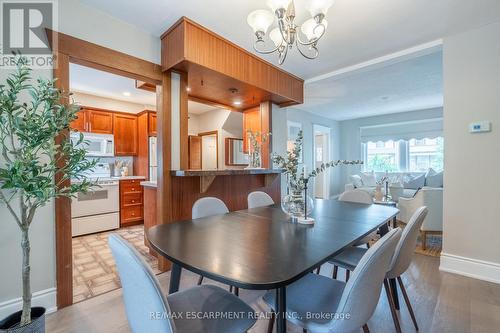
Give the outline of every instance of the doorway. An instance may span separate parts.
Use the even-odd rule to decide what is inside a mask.
[[[319,125],[313,125],[314,139],[314,168],[320,167],[322,163],[326,163],[330,161],[330,133],[331,129],[327,127]],[[330,196],[330,170],[327,169],[323,172],[318,174],[315,178],[314,187],[314,192],[315,198],[328,199]]]
[[[210,132],[206,132],[197,134],[201,137],[201,169],[206,170],[211,170],[218,169],[218,131],[212,131]]]

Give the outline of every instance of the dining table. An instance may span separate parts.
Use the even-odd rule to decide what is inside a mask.
[[[292,222],[289,216],[277,205],[234,211],[226,214],[156,225],[148,229],[146,236],[153,249],[160,255],[172,262],[169,293],[178,292],[182,268],[213,280],[242,289],[257,290],[276,290],[276,302],[275,309],[278,333],[286,332],[286,287],[311,272],[366,236],[378,230],[381,235],[387,234],[390,222],[400,211],[395,207],[383,205],[372,205],[344,202],[333,199],[316,199],[309,214],[314,220],[314,224],[307,225]]]

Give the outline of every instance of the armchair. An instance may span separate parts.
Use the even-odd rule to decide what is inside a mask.
[[[428,234],[442,234],[443,226],[443,188],[438,188],[424,187],[412,198],[399,197],[398,207],[400,211],[397,219],[404,223],[408,223],[411,217],[418,208],[424,206],[428,206],[428,214],[421,227],[421,234],[422,248],[426,250],[426,239]]]

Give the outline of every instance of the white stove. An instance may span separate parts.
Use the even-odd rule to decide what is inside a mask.
[[[85,175],[88,178],[93,180],[98,184],[92,190],[86,193],[78,193],[76,198],[73,198],[71,207],[72,217],[72,236],[76,236],[110,230],[119,228],[119,181],[111,178],[110,168],[108,163],[98,163],[94,169]]]

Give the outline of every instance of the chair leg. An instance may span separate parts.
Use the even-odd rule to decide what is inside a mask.
[[[392,316],[396,330],[397,333],[401,333],[401,329],[398,317],[396,311],[393,298],[391,292],[389,284],[387,279],[384,279],[384,287],[389,304]]]
[[[201,285],[203,281],[203,277],[204,276],[200,275],[198,280],[197,285]]]
[[[367,324],[366,324],[361,328],[363,328],[363,332],[366,333],[370,333],[370,332],[369,328]]]
[[[368,249],[370,248],[370,243],[366,243],[367,250]]]
[[[236,287],[234,289],[234,294],[237,296],[239,296],[239,289],[240,288]]]
[[[421,235],[422,249],[425,250],[426,250],[426,246],[427,234],[425,231],[421,231]]]
[[[338,267],[339,266],[334,265],[332,277],[333,279],[337,279]]]
[[[319,266],[316,270],[316,274],[320,274],[320,272],[321,266]]]
[[[307,333],[307,331],[304,327],[303,329],[303,333]]]
[[[346,269],[346,284],[349,280],[350,276],[350,271]]]
[[[229,287],[229,292],[232,293],[233,293],[233,287],[231,284]]]
[[[399,276],[397,279],[404,298],[406,304],[413,322],[416,330],[417,332],[419,329],[414,312],[411,305],[410,301],[405,288],[401,277]]]
[[[271,317],[268,323],[268,326],[267,333],[272,333],[274,325],[274,323],[276,319],[276,315],[274,311],[272,312],[271,313]]]

